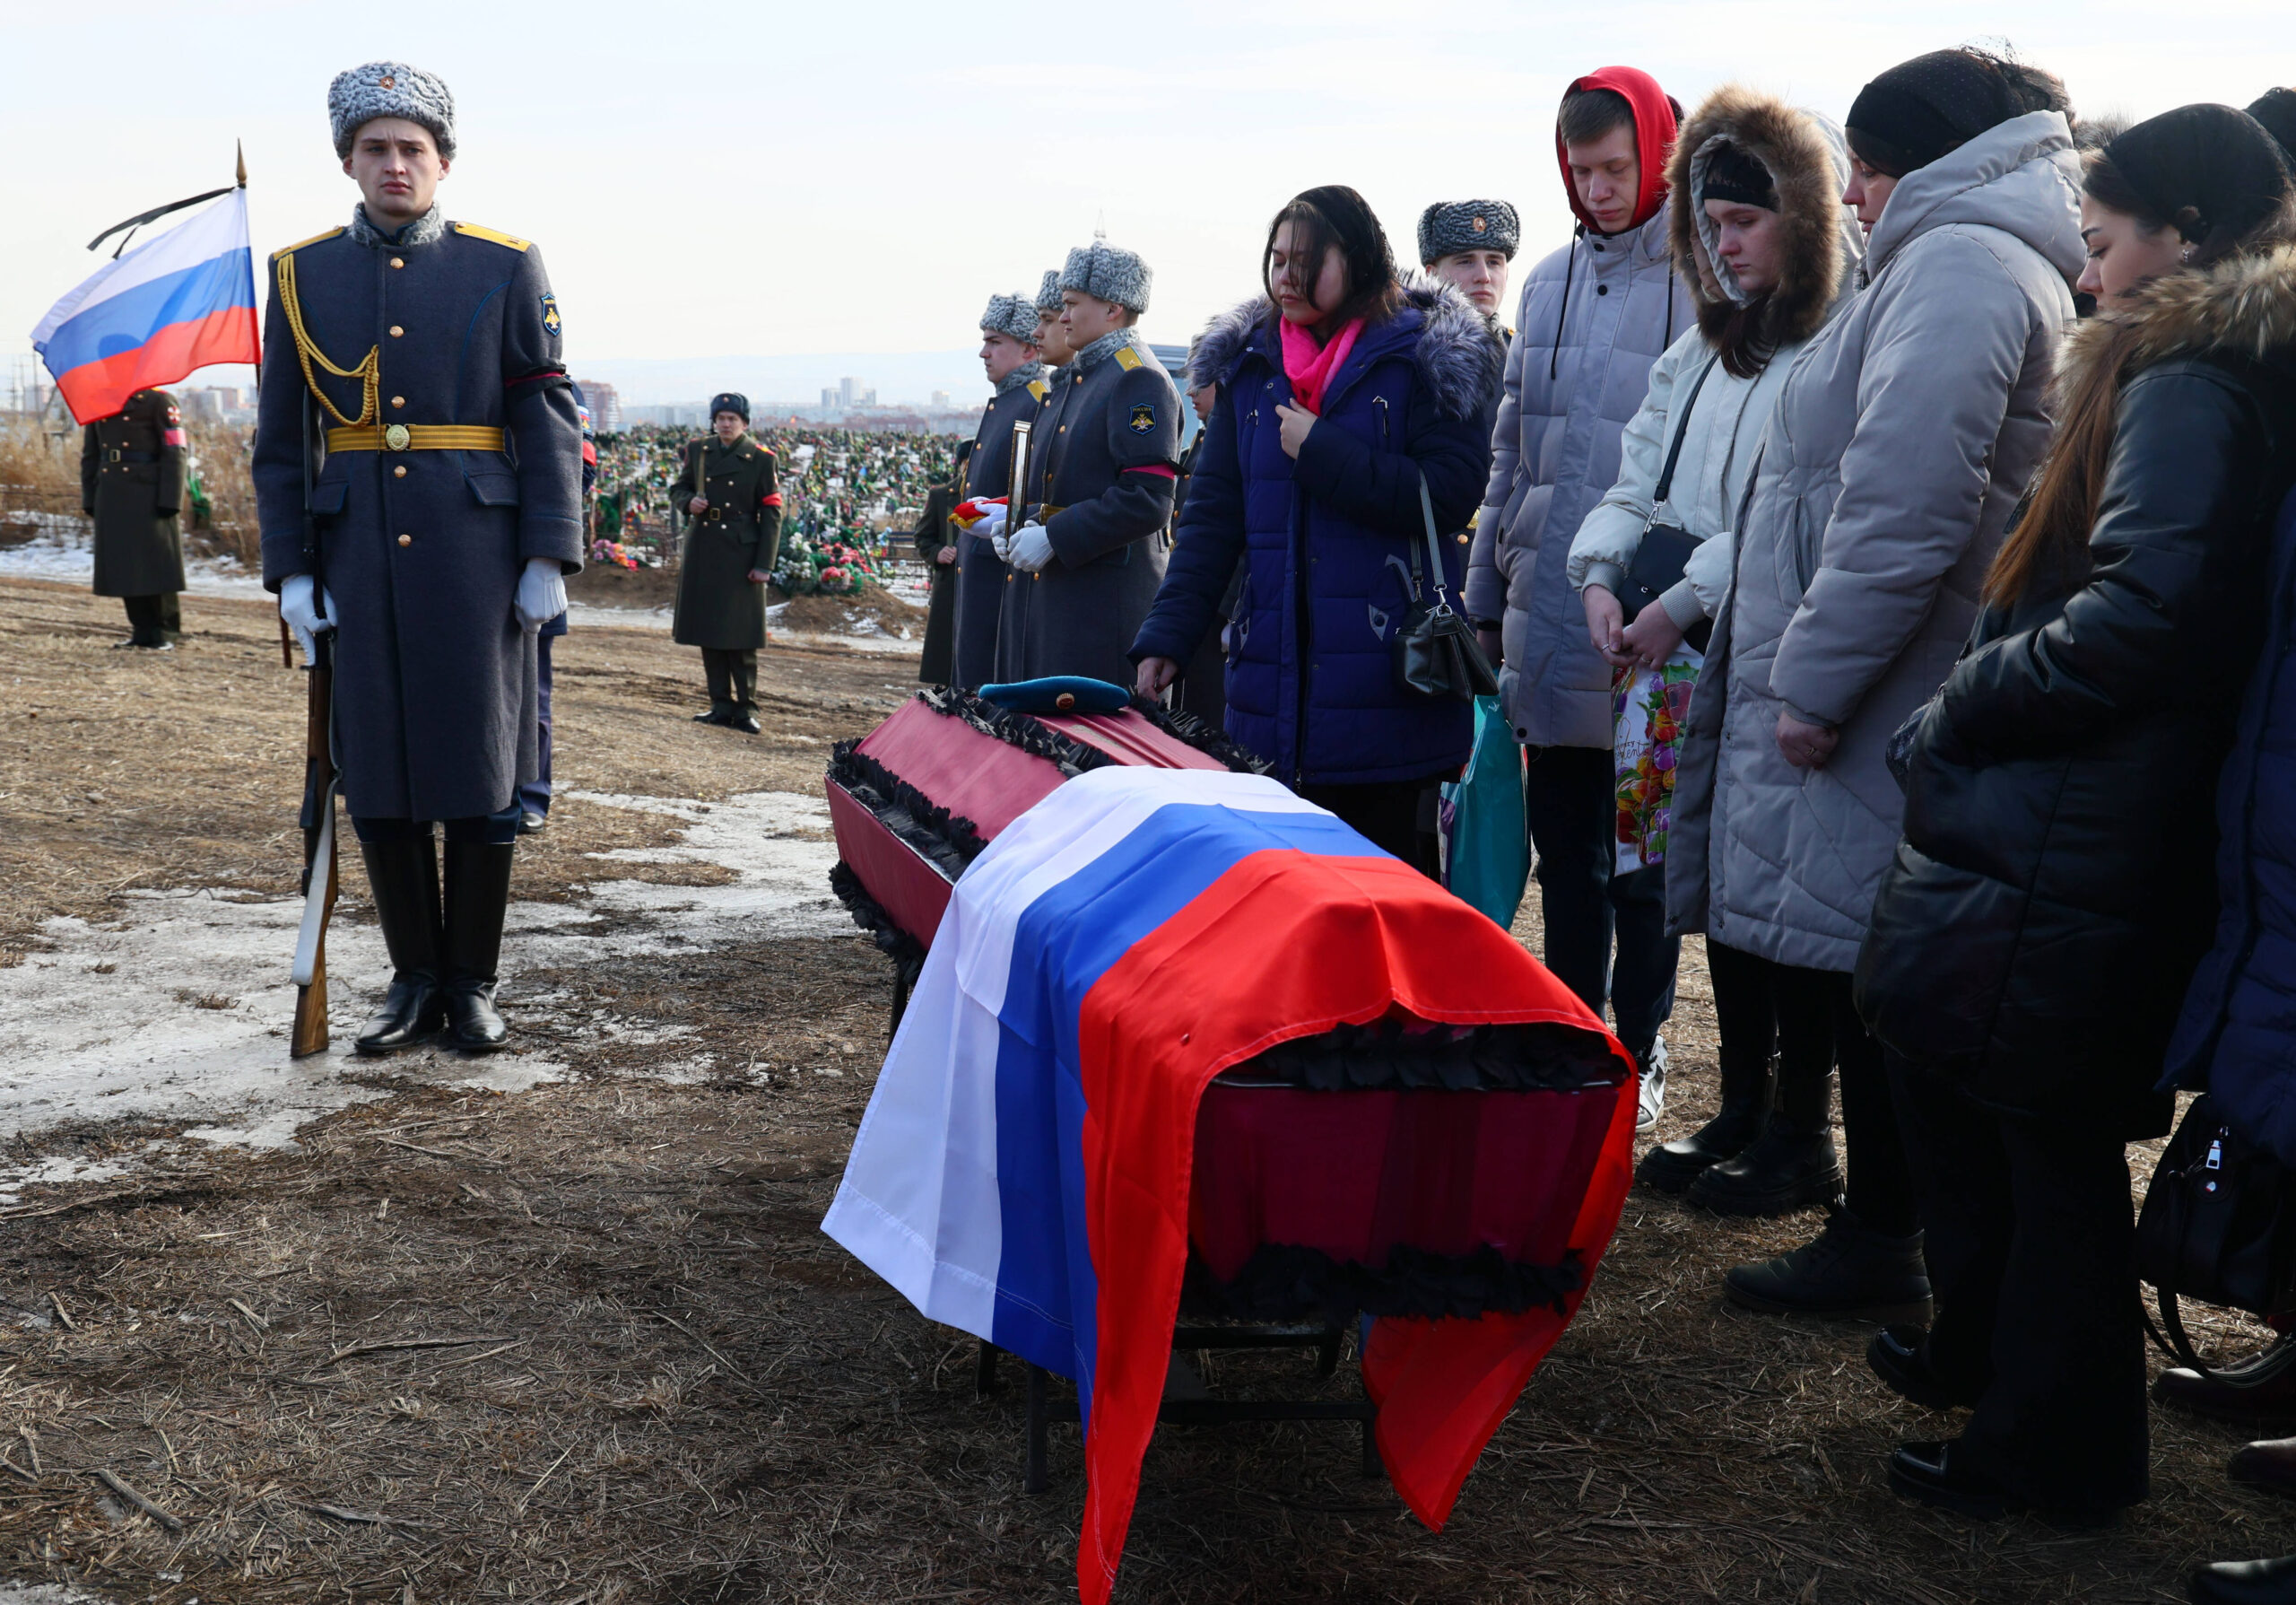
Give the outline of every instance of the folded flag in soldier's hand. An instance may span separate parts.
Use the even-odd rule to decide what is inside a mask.
[[[955,507],[951,516],[961,528],[970,530],[985,519],[992,519],[992,515],[1004,515],[1008,501],[1005,497],[970,499]]]

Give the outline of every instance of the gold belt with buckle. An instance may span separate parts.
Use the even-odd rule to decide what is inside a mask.
[[[393,424],[385,426],[336,427],[326,431],[326,442],[329,452],[357,450],[465,450],[502,452],[507,449],[505,432],[500,428],[475,426]]]

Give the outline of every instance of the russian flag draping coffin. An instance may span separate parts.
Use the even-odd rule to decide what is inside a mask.
[[[1584,1006],[1492,921],[1273,780],[1233,769],[1169,721],[1127,710],[1095,733],[932,691],[838,755],[830,786],[846,901],[890,946],[930,942],[824,1229],[924,1312],[1076,1381],[1084,1417],[1088,1487],[1077,1566],[1082,1594],[1097,1605],[1112,1587],[1180,1308],[1259,1319],[1380,1315],[1362,1365],[1382,1458],[1399,1494],[1423,1522],[1441,1525],[1479,1452],[1575,1311],[1615,1226],[1629,1183],[1635,1103],[1631,1062]]]

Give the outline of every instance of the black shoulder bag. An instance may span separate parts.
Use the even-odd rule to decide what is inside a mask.
[[[2283,1317],[2296,1310],[2296,1177],[2271,1154],[2237,1136],[2223,1120],[2208,1094],[2196,1098],[2160,1159],[2146,1191],[2135,1232],[2138,1277],[2153,1287],[2166,1337],[2145,1314],[2152,1340],[2180,1364],[2224,1386],[2250,1389],[2274,1381],[2296,1365],[2296,1329],[2283,1334],[2260,1353],[2225,1370],[2213,1369],[2200,1359],[2181,1322],[2178,1299],[2185,1297],[2265,1317]]]
[[[1620,598],[1624,622],[1631,624],[1644,607],[1655,604],[1662,594],[1682,581],[1689,558],[1701,542],[1678,525],[1657,523],[1658,513],[1666,507],[1677,462],[1695,403],[1718,357],[1703,367],[1683,404],[1655,493],[1651,511],[1627,572]],[[1701,619],[1683,633],[1685,643],[1703,653],[1711,640],[1712,621]]]
[[[1444,575],[1431,497],[1422,472],[1418,479],[1427,562],[1432,569],[1431,586],[1422,570],[1419,545],[1413,545],[1409,554],[1413,595],[1393,643],[1396,676],[1405,689],[1428,698],[1468,700],[1497,693],[1498,680],[1467,620],[1450,606],[1445,592]]]

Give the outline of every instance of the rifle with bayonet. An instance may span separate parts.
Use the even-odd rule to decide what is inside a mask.
[[[303,842],[302,891],[305,902],[295,953],[293,977],[298,989],[290,1056],[299,1058],[325,1051],[329,1042],[325,946],[326,932],[337,894],[337,859],[335,824],[339,776],[334,761],[332,737],[332,631],[312,635],[310,662],[306,666],[307,700],[305,787],[300,816]],[[326,603],[316,516],[313,510],[312,400],[307,391],[299,405],[302,432],[303,550],[306,571],[312,575],[315,606],[325,623]]]

